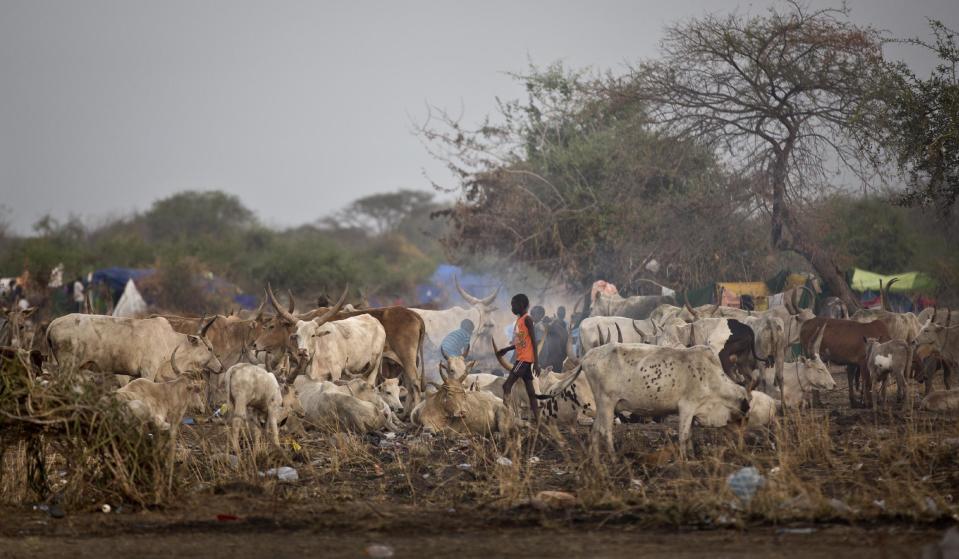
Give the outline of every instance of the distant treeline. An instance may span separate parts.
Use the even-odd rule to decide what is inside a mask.
[[[45,286],[54,267],[63,263],[65,282],[105,267],[155,268],[157,272],[145,285],[158,308],[198,312],[221,310],[229,303],[213,299],[199,290],[193,279],[209,272],[226,279],[247,292],[259,294],[268,281],[279,289],[290,289],[305,299],[328,293],[335,297],[347,282],[368,296],[406,297],[412,295],[416,285],[430,276],[443,255],[437,239],[443,232],[443,221],[430,219],[428,214],[440,209],[430,192],[402,190],[361,198],[337,214],[303,226],[281,230],[267,228],[236,196],[218,191],[185,191],[157,201],[145,212],[115,219],[98,226],[88,226],[74,216],[63,223],[47,215],[35,224],[33,236],[17,236],[0,226],[0,276],[14,276],[28,269],[34,287]]]

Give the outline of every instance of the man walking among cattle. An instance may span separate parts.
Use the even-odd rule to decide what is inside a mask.
[[[529,401],[532,423],[538,423],[538,408],[536,394],[533,383],[533,372],[539,373],[539,366],[536,335],[533,321],[529,314],[529,298],[524,294],[516,294],[511,300],[511,311],[518,317],[514,327],[513,345],[497,350],[497,356],[502,356],[510,351],[514,351],[515,361],[512,370],[503,386],[503,402],[509,402],[509,396],[513,386],[517,380],[522,379],[525,386]]]

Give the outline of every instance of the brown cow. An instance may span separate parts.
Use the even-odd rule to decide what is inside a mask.
[[[868,407],[872,407],[872,384],[866,360],[867,356],[865,338],[875,338],[879,343],[891,340],[888,329],[882,321],[863,323],[851,320],[816,317],[803,323],[800,332],[800,340],[804,354],[808,355],[812,353],[813,344],[820,328],[825,327],[819,353],[824,361],[845,366],[849,385],[849,398],[851,407],[858,407],[861,403]],[[855,382],[857,373],[862,377],[862,390],[858,402],[855,396]]]
[[[425,389],[419,367],[422,361],[422,349],[425,332],[425,325],[419,315],[405,307],[393,306],[338,313],[330,320],[335,321],[361,315],[369,315],[381,322],[386,334],[386,349],[384,357],[400,365],[403,371],[403,383],[413,400],[412,405],[407,404],[407,410],[420,401],[421,392]],[[290,347],[290,336],[294,333],[295,323],[290,322],[290,317],[306,322],[324,314],[329,308],[318,308],[306,313],[294,315],[289,311],[281,312],[264,323],[262,333],[254,340],[253,348],[257,351],[276,351],[282,349],[295,349]],[[271,289],[268,285],[267,296],[275,308],[280,308]]]

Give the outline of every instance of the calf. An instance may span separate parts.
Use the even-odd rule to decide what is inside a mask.
[[[747,427],[752,430],[757,430],[768,427],[775,424],[777,413],[781,405],[779,401],[764,393],[755,390],[750,392],[749,409]]]
[[[278,425],[288,417],[294,396],[290,390],[281,388],[274,374],[257,365],[242,363],[231,366],[224,375],[228,402],[231,408],[232,438],[235,449],[238,445],[238,426],[247,420],[247,408],[251,407],[263,417],[274,444],[279,447]]]
[[[931,393],[924,398],[921,403],[921,409],[938,412],[945,412],[954,413],[959,412],[959,390],[938,390]]]
[[[881,343],[875,338],[865,338],[866,350],[866,364],[869,376],[879,383],[880,389],[879,401],[884,403],[887,380],[891,372],[895,376],[897,387],[897,401],[902,402],[906,397],[906,373],[909,368],[912,352],[908,343],[902,340],[896,339]]]
[[[172,425],[178,423],[187,410],[203,413],[205,406],[202,396],[203,388],[202,382],[182,375],[174,380],[159,383],[143,378],[136,379],[116,391],[117,400],[124,401],[136,417],[145,423],[152,423],[158,430],[169,431]]]

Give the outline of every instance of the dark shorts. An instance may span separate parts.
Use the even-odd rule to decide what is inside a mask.
[[[533,377],[532,370],[532,364],[524,361],[519,361],[514,364],[512,372],[510,376],[515,375],[524,380],[528,379],[531,381]]]

